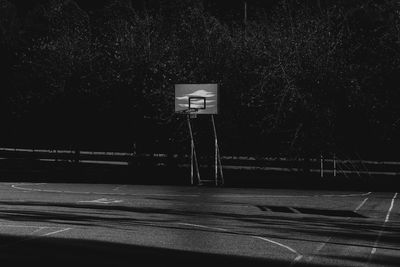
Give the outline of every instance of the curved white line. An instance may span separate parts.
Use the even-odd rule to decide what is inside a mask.
[[[43,226],[36,226],[22,225],[18,225],[4,224],[0,224],[0,227],[6,227],[15,228],[13,227],[18,228],[44,228],[42,229],[46,228],[50,228],[51,227]],[[54,228],[56,228],[55,226]]]
[[[18,244],[31,240],[35,240],[36,239],[41,238],[59,233],[73,229],[71,228],[63,228],[63,229],[44,234],[40,235],[33,235],[36,233],[44,229],[53,228],[58,228],[56,227],[36,226],[32,226],[14,225],[2,225],[0,226],[11,227],[18,227],[23,228],[21,227],[32,228],[38,228],[29,234],[29,237],[18,240],[13,242],[2,244],[1,243],[0,248],[3,248],[17,245]]]
[[[296,256],[293,261],[295,262],[301,260],[303,257],[303,255],[299,253],[294,249],[288,246],[278,242],[264,237],[258,236],[249,236],[252,238],[257,239],[271,243],[281,247],[295,254],[296,254]],[[190,226],[195,227],[208,229],[213,230],[235,234],[237,234],[235,232],[227,230],[222,228],[212,227],[196,224],[184,223],[177,223],[175,224],[186,226]]]
[[[71,228],[65,228],[60,230],[59,230],[48,233],[41,235],[42,237],[44,236],[48,236],[63,232],[73,229]]]
[[[104,195],[109,195],[130,196],[151,196],[182,197],[198,197],[201,195],[195,194],[157,194],[153,193],[149,194],[143,193],[136,194],[128,193],[106,192],[90,192],[84,191],[80,192],[74,191],[69,191],[55,190],[45,189],[29,188],[23,187],[13,184],[10,186],[15,189],[27,191],[44,192],[51,193],[55,193],[76,194],[83,194]],[[38,184],[31,184],[34,185],[40,185]]]
[[[22,187],[14,184],[11,185],[12,188],[27,191],[45,192],[52,193],[82,194],[107,195],[132,196],[158,196],[181,197],[199,197],[198,194],[148,194],[143,193],[137,194],[124,193],[110,192],[89,192],[85,191],[81,192],[72,191],[52,190],[41,189],[31,188]],[[371,194],[373,192],[366,192],[368,193],[352,194],[348,194],[342,195],[338,194],[314,195],[258,195],[231,194],[230,194],[225,195],[217,194],[212,195],[212,197],[221,197],[252,198],[297,198],[324,197],[347,197],[366,196]],[[39,183],[37,184],[29,184],[32,185],[41,185],[47,183]],[[25,185],[24,183],[20,185]]]
[[[109,204],[120,203],[124,201],[122,200],[111,199],[103,198],[99,198],[101,199],[91,200],[87,200],[77,201],[80,203],[94,203],[105,204]]]
[[[319,253],[333,237],[334,236],[329,236],[326,240],[321,243],[315,250],[313,254],[315,255]],[[366,202],[369,198],[370,197],[366,197],[354,210],[354,212],[356,212],[361,209]],[[315,256],[308,256],[307,258],[307,262],[309,262],[313,261],[314,257]],[[371,194],[373,192],[369,192],[362,195],[365,195],[363,196]],[[351,217],[346,217],[345,220],[349,220],[350,218]]]
[[[339,194],[311,195],[263,195],[250,195],[240,194],[220,195],[213,195],[213,197],[232,197],[247,198],[245,197],[252,198],[269,198],[273,197],[290,198],[295,197],[299,198],[316,197],[349,197],[362,196],[366,196],[372,193],[373,192],[366,192],[368,193],[352,194]]]
[[[263,195],[253,195],[235,194],[231,194],[227,195],[211,195],[214,197],[225,197],[242,198],[263,198],[280,197],[284,198],[299,197],[313,197],[313,195],[308,196],[300,195]]]
[[[14,184],[12,184],[11,187],[15,189],[27,191],[43,192],[60,193],[63,191],[55,190],[45,190],[33,188],[26,188],[18,186]],[[32,185],[36,185],[35,184],[32,184]],[[38,185],[40,184],[36,184],[37,185]],[[24,185],[23,183],[22,185]]]
[[[372,258],[372,255],[376,253],[378,244],[385,229],[386,225],[386,224],[389,220],[390,214],[392,210],[394,203],[394,202],[397,197],[398,193],[396,192],[393,197],[391,201],[391,204],[387,212],[387,214],[383,223],[380,231],[375,241],[374,245],[372,249],[368,260],[368,264],[369,264]]]
[[[39,227],[39,228],[30,233],[32,235],[43,230],[44,229],[48,228],[46,227]]]
[[[112,188],[113,191],[117,191],[124,187],[126,187],[126,185],[118,185],[120,186],[116,186],[113,190]]]
[[[253,238],[262,240],[268,242],[272,243],[288,250],[297,255],[295,259],[295,261],[296,261],[300,260],[303,256],[295,250],[292,248],[288,246],[273,240],[258,236],[252,236]]]
[[[329,195],[320,195],[318,196],[328,197],[346,197],[361,196],[366,196],[371,194],[373,192],[366,192],[368,193],[358,194],[354,194],[338,195],[333,194]],[[315,195],[317,196],[319,195]]]
[[[190,226],[194,227],[203,228],[207,229],[220,231],[227,232],[229,231],[226,229],[214,227],[212,227],[201,225],[196,224],[184,223],[177,223],[175,224],[186,226]]]

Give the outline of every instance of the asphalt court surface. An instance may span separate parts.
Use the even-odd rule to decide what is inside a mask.
[[[396,192],[360,192],[222,188],[206,187],[81,184],[20,183],[0,183],[0,261],[7,266],[16,266],[36,263],[40,265],[53,266],[62,264],[84,266],[130,266],[140,262],[139,266],[160,266],[159,262],[202,267],[207,264],[226,264],[232,266],[323,266],[400,266],[400,200]]]

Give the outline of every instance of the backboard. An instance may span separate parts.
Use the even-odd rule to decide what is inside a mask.
[[[190,110],[190,113],[195,114],[218,114],[218,84],[175,84],[175,112],[180,113]]]

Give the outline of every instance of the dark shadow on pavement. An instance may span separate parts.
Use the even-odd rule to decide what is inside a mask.
[[[0,245],[1,249],[0,260],[2,266],[54,266],[58,267],[65,266],[142,266],[189,266],[193,267],[218,266],[227,266],[231,267],[240,266],[290,266],[292,259],[285,260],[265,259],[230,255],[212,254],[179,250],[123,244],[99,241],[91,241],[79,239],[73,239],[55,238],[51,237],[31,239],[20,242],[19,238],[7,235],[0,235]],[[307,265],[305,266],[319,266],[319,265]],[[295,266],[304,266],[306,265],[301,264]]]
[[[168,224],[169,218],[137,218],[126,212],[159,214],[164,215],[179,215],[199,218],[203,216],[215,216],[219,218],[226,216],[241,221],[256,223],[258,228],[265,227],[277,230],[277,238],[283,239],[288,238],[308,242],[301,233],[316,236],[325,236],[329,230],[329,236],[335,237],[329,243],[345,247],[350,244],[354,246],[362,240],[368,241],[371,246],[382,229],[381,222],[367,221],[363,222],[359,219],[351,220],[344,222],[339,217],[336,221],[326,217],[302,217],[266,216],[220,213],[201,210],[197,211],[189,211],[144,207],[107,206],[66,203],[32,202],[24,202],[2,201],[0,205],[9,205],[0,211],[0,219],[16,222],[37,222],[58,223],[70,225],[79,225],[108,227],[122,230],[138,226],[163,227],[167,232],[169,228],[180,229]],[[67,238],[35,237],[23,241],[23,237],[2,234],[0,238],[0,260],[1,266],[106,266],[200,266],[210,265],[217,266],[289,266],[292,258],[284,260],[268,259],[230,255],[219,255],[196,252],[153,247],[149,247],[111,242]],[[382,266],[397,266],[400,261],[400,256],[396,256],[396,248],[399,243],[400,224],[392,224],[385,228],[385,232],[381,237],[378,249],[390,249],[394,255],[374,257],[373,261],[378,263]],[[346,256],[339,259],[354,262],[356,266],[366,260]],[[251,225],[244,225],[240,235],[252,234]],[[298,262],[294,266],[321,266],[316,263],[308,263]],[[60,207],[72,209],[67,211],[53,210],[48,207]],[[110,215],[107,211],[113,211],[124,212]],[[36,206],[39,210],[28,209]],[[203,231],[214,231],[207,229],[199,229]],[[280,232],[285,229],[285,236]]]

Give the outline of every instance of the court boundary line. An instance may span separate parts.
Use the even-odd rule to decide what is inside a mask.
[[[20,186],[29,185],[41,185],[39,184],[32,183],[26,184],[28,183],[23,183],[21,184],[11,184],[11,187],[18,190],[29,191],[39,192],[54,193],[75,194],[83,194],[102,195],[106,195],[127,196],[160,196],[181,197],[198,197],[201,195],[197,194],[160,194],[148,193],[150,194],[144,193],[135,194],[133,193],[128,193],[106,192],[90,192],[86,191],[78,192],[80,191],[60,190],[42,189],[34,188],[30,188],[22,187]]]
[[[334,236],[329,236],[325,241],[321,242],[321,243],[313,252],[312,256],[308,256],[306,261],[309,263],[313,260],[326,245],[333,237]],[[356,212],[362,208],[367,201],[368,201],[369,197],[366,198],[352,211]],[[346,221],[350,219],[350,217],[346,217]],[[372,192],[369,192],[365,195],[368,195]]]
[[[63,229],[55,231],[41,235],[40,237],[43,237],[52,235],[67,231],[71,230],[73,228],[63,228]]]
[[[0,229],[1,227],[20,228],[37,228],[31,232],[25,235],[26,237],[23,235],[21,239],[8,243],[0,245],[0,248],[5,248],[16,245],[32,240],[43,238],[63,232],[65,232],[74,229],[72,228],[67,228],[52,226],[42,226],[22,225],[2,224],[0,224]],[[61,228],[61,229],[51,232],[38,235],[33,235],[33,234],[41,231],[44,229],[50,229],[52,228]]]
[[[267,198],[274,197],[279,197],[286,198],[297,197],[301,198],[314,197],[357,197],[371,195],[372,191],[364,193],[362,193],[356,194],[358,193],[352,194],[330,194],[310,195],[253,195],[237,194],[233,194],[221,195],[223,194],[215,195],[212,196],[216,197],[232,197],[247,198],[245,197],[252,198],[264,198],[269,197]]]
[[[106,192],[92,192],[84,191],[80,192],[67,190],[56,190],[46,189],[30,188],[22,187],[20,186],[28,185],[37,186],[35,185],[49,184],[47,183],[21,183],[19,184],[11,184],[11,187],[18,190],[29,191],[41,192],[54,193],[77,194],[107,195],[130,196],[158,196],[181,197],[199,197],[201,194],[156,194],[152,193],[150,194],[142,193],[138,194],[128,193]],[[364,193],[344,194],[331,194],[309,195],[272,195],[268,194],[264,195],[255,195],[233,194],[214,194],[210,196],[220,198],[224,197],[253,198],[269,198],[273,197],[276,198],[280,197],[285,198],[301,198],[324,197],[357,197],[370,195],[372,191]]]
[[[274,244],[278,246],[287,250],[288,250],[296,255],[294,259],[291,261],[291,265],[300,260],[304,257],[304,256],[291,247],[276,241],[260,236],[252,235],[247,236],[253,239],[257,239],[270,243]],[[227,229],[215,227],[213,227],[197,224],[185,223],[179,222],[178,225],[189,226],[207,229],[219,231],[220,233],[233,234],[238,234],[243,235]]]
[[[382,234],[386,227],[386,223],[389,222],[390,214],[393,208],[395,200],[396,200],[398,193],[399,192],[396,192],[393,197],[391,201],[391,203],[388,210],[384,221],[381,227],[381,229],[375,241],[372,249],[368,258],[368,262],[367,264],[369,265],[371,261],[377,250],[377,247],[381,238]]]

